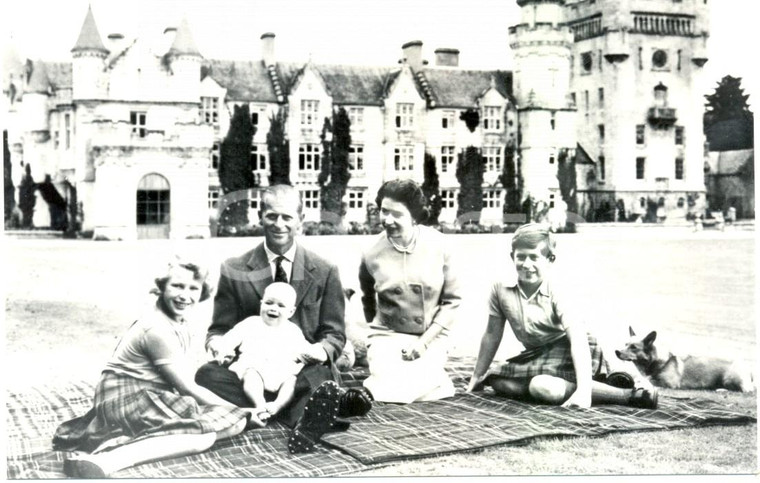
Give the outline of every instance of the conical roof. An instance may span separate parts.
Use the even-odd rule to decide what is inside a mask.
[[[201,55],[196,46],[189,27],[186,17],[183,17],[181,22],[177,30],[173,43],[169,50],[169,53],[175,55],[193,55],[201,57]]]
[[[31,74],[25,90],[28,93],[39,93],[48,94],[50,90],[50,82],[45,64],[39,60],[34,62],[33,61]]]
[[[99,51],[107,54],[109,52],[106,48],[99,33],[92,11],[91,6],[89,5],[87,14],[82,27],[77,42],[70,52],[91,51]]]

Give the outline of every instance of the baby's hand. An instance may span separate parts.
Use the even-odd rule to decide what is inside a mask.
[[[274,416],[279,413],[282,408],[279,405],[274,402],[267,402],[263,407],[263,408],[266,412],[266,414],[268,414],[267,418],[270,418]]]

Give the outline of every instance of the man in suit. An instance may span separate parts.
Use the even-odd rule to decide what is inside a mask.
[[[322,387],[318,396],[314,392],[327,381],[341,381],[333,362],[340,356],[346,340],[344,319],[345,299],[337,267],[296,242],[296,236],[303,221],[302,202],[298,191],[289,185],[275,185],[264,190],[261,197],[260,222],[264,229],[265,241],[243,255],[226,260],[221,266],[220,277],[214,301],[213,317],[206,339],[206,347],[211,359],[215,359],[220,336],[246,317],[260,314],[261,298],[267,285],[277,280],[291,284],[297,292],[296,310],[291,320],[300,328],[310,345],[299,357],[307,364],[297,376],[294,398],[291,403],[278,414],[276,419],[290,426],[311,431],[313,438],[320,438],[321,433],[336,426],[328,422],[312,421],[316,416],[304,411],[309,401],[319,396],[321,405],[331,392]],[[211,362],[200,367],[196,375],[197,382],[231,403],[241,406],[250,406],[238,377],[224,366]],[[338,416],[353,416],[366,414],[371,406],[371,396],[365,392],[352,389],[345,391],[338,391]],[[332,382],[325,387],[337,387]],[[253,421],[260,426],[261,421]]]

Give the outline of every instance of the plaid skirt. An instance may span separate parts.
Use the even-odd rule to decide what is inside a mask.
[[[225,430],[246,419],[248,415],[241,409],[233,406],[211,405],[199,405],[193,397],[179,395],[166,385],[104,371],[96,388],[93,406],[86,414],[61,424],[57,429],[53,438],[54,449],[67,451],[80,450],[90,452],[97,452],[150,437],[173,434],[203,434]]]
[[[569,339],[565,336],[551,343],[524,351],[495,368],[490,370],[487,377],[501,377],[513,379],[529,379],[537,375],[545,374],[555,376],[573,382],[577,381],[571,354]],[[595,337],[588,333],[588,340],[591,356],[591,379],[603,381],[609,371],[609,365]]]

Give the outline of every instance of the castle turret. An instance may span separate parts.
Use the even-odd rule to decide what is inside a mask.
[[[88,11],[75,46],[71,50],[73,58],[72,65],[72,96],[74,100],[93,99],[105,98],[107,89],[105,85],[106,81],[104,70],[104,62],[109,53],[103,42],[97,27],[92,11],[91,6]]]
[[[524,197],[529,195],[535,200],[541,200],[552,206],[561,199],[557,177],[557,167],[561,157],[576,146],[575,129],[575,110],[568,101],[570,97],[570,75],[573,35],[569,27],[564,24],[564,0],[516,0],[521,9],[521,23],[509,28],[510,45],[514,53],[514,93],[517,103],[519,127],[519,152]]]
[[[166,55],[171,72],[173,89],[175,100],[187,102],[198,102],[200,97],[200,83],[201,77],[200,73],[202,57],[194,41],[186,18],[183,18],[176,32],[173,42]]]

